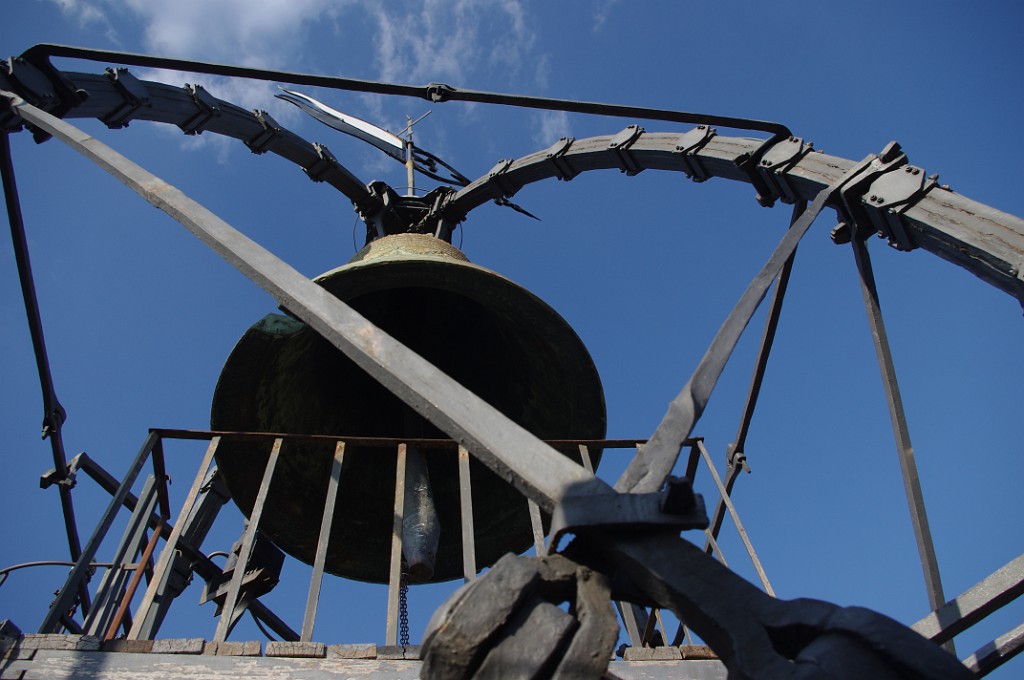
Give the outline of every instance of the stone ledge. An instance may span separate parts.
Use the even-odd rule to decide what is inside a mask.
[[[674,646],[659,646],[657,647],[628,647],[624,650],[623,661],[674,661],[683,659],[679,648]]]
[[[100,637],[87,635],[45,634],[25,634],[17,644],[24,649],[83,651],[100,651]]]
[[[327,658],[332,659],[377,659],[377,645],[373,643],[366,644],[336,644],[327,646]]]
[[[206,655],[233,656],[258,657],[262,655],[262,647],[260,641],[225,641],[223,642],[206,642],[202,653]]]
[[[381,646],[377,647],[377,659],[384,660],[406,660],[419,661],[421,657],[421,645],[413,645],[405,646],[397,645],[395,646]]]
[[[110,640],[104,640],[101,644],[100,651],[109,652],[136,653],[148,653],[152,651],[154,641],[150,640],[114,639]]]
[[[153,641],[152,653],[157,654],[202,654],[204,649],[205,641],[203,638],[178,638],[176,639],[160,639]]]
[[[264,655],[267,657],[288,657],[311,658],[324,658],[326,655],[326,648],[324,643],[316,642],[297,642],[273,641],[267,643]]]

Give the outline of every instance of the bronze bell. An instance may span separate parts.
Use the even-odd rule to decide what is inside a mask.
[[[526,429],[543,439],[599,439],[605,436],[605,404],[599,377],[587,350],[570,326],[539,298],[500,275],[473,264],[453,245],[428,235],[399,233],[372,241],[346,265],[320,276],[317,282]],[[447,438],[439,430],[399,400],[306,325],[288,316],[272,313],[247,330],[225,363],[213,397],[211,427],[217,430],[366,437]],[[325,569],[333,574],[364,581],[388,582],[396,464],[394,449],[350,446],[345,453]],[[440,582],[463,576],[457,456],[454,450],[410,451],[406,503],[405,557],[414,581]],[[260,530],[286,552],[310,564],[315,554],[334,446],[285,442],[260,523]],[[522,552],[533,543],[527,501],[486,467],[470,459],[477,565],[487,567],[507,552]],[[237,505],[250,515],[268,456],[267,446],[242,442],[222,442],[216,461]]]

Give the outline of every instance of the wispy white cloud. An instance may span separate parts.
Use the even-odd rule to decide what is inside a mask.
[[[101,5],[96,2],[92,2],[88,0],[53,0],[65,16],[75,19],[82,29],[92,29],[99,28],[104,34],[106,38],[115,44],[119,43],[117,34]]]
[[[618,0],[603,0],[594,7],[592,16],[593,18],[592,28],[595,33],[601,32],[615,4],[617,4]]]
[[[547,60],[535,50],[538,38],[523,0],[400,0],[386,2],[368,0],[53,0],[65,14],[85,25],[112,27],[108,17],[133,18],[142,37],[141,51],[160,55],[268,68],[308,64],[308,43],[314,28],[326,21],[339,26],[372,26],[372,62],[377,80],[416,83],[439,81],[465,86],[500,77],[503,86],[528,79],[531,91],[546,81]],[[280,122],[291,125],[301,117],[298,110],[274,99],[275,84],[164,71],[140,71],[139,76],[176,85],[199,82],[213,95],[244,107],[268,109]],[[364,111],[356,113],[392,130],[405,126],[378,96],[363,95]],[[188,141],[187,148],[199,148],[218,141],[206,135]],[[460,108],[467,120],[473,119],[474,106]]]
[[[375,62],[381,79],[405,82],[419,82],[425,80],[448,80],[462,82],[482,69],[501,69],[502,75],[509,77],[518,73],[537,39],[520,0],[427,0],[421,4],[407,3],[393,4],[366,2],[364,6],[374,19],[377,26]]]
[[[549,146],[562,137],[571,137],[571,125],[568,114],[564,111],[538,111],[533,114],[534,124],[538,129],[533,138],[534,143],[541,149]]]
[[[348,3],[334,0],[175,0],[169,3],[146,0],[101,0],[111,9],[132,15],[142,25],[143,51],[164,56],[213,61],[255,67],[269,67],[299,62],[303,49],[303,42],[313,22],[335,15]],[[266,109],[283,123],[292,123],[300,118],[299,111],[273,98],[278,91],[273,83],[149,69],[138,72],[141,77],[180,86],[189,83],[200,83],[213,95],[243,107]],[[221,160],[226,160],[230,141],[207,135],[187,139],[182,145],[188,150],[215,145]],[[100,11],[93,0],[91,9],[85,9],[86,0],[53,0],[79,16],[91,16]]]

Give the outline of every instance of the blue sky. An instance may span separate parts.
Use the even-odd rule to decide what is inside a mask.
[[[441,80],[458,87],[679,109],[779,121],[830,154],[858,160],[897,139],[911,160],[966,196],[1013,214],[1024,214],[1019,161],[1024,149],[1019,123],[1024,67],[1017,34],[1024,12],[1016,3],[627,2],[371,2],[199,0],[18,0],[4,4],[0,43],[8,56],[50,42],[415,84]],[[57,394],[70,414],[64,430],[69,456],[83,450],[119,475],[151,427],[206,428],[213,388],[226,355],[247,327],[275,307],[273,301],[166,217],[56,141],[36,146],[25,133],[11,139]],[[610,171],[529,186],[514,199],[543,220],[539,223],[492,205],[476,210],[454,237],[471,259],[521,283],[561,312],[588,345],[604,381],[611,437],[648,437],[788,223],[788,207],[760,208],[747,185],[648,172],[632,178]],[[883,394],[850,251],[827,239],[835,216],[828,210],[803,241],[747,452],[754,472],[738,481],[735,502],[778,594],[869,606],[910,624],[928,611]],[[1021,307],[1015,300],[926,252],[898,253],[872,240],[875,267],[947,596],[956,595],[1021,553],[1020,502],[1015,461],[1020,452]],[[347,261],[361,232],[346,199],[275,156],[254,156],[240,144],[141,122],[118,131],[80,120],[84,128],[198,200],[310,277]],[[38,438],[42,408],[10,242],[0,238],[0,355],[4,356],[0,493],[11,521],[0,523],[1,565],[67,557],[55,492],[38,490],[37,476],[49,466],[49,445]],[[560,136],[608,135],[636,121],[652,131],[683,131],[688,126],[450,103],[437,106],[416,129],[417,142],[475,179],[499,161],[547,147]],[[322,142],[359,178],[404,185],[404,169],[376,150],[332,131],[271,98],[276,87],[193,75],[136,73],[174,83],[198,82],[223,99],[263,109],[305,138]],[[696,431],[720,464],[735,433],[761,323],[756,318]],[[350,612],[318,623],[316,638],[329,641],[384,641],[381,590],[331,582],[324,595]],[[63,574],[52,568],[15,573],[0,590],[0,616],[34,630]],[[305,89],[329,105],[396,131],[431,108],[424,101]],[[268,600],[298,627],[306,588],[301,566]],[[1019,605],[959,643],[960,656],[1021,622]],[[84,479],[75,492],[83,535],[102,511],[103,497]],[[183,497],[201,453],[183,446],[171,472],[177,498]],[[414,639],[443,593],[433,588],[412,594]],[[749,578],[753,574],[730,525],[722,542],[731,566]],[[177,630],[212,637],[210,611]],[[621,453],[607,456],[604,475],[613,480],[628,459]],[[63,62],[61,68],[98,72],[106,65]],[[189,609],[199,596],[195,585],[177,608]],[[260,636],[240,628],[238,640]]]

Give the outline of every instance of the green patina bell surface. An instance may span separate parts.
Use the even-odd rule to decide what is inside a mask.
[[[452,245],[427,235],[399,234],[372,241],[346,265],[318,277],[318,283],[526,429],[542,439],[599,439],[605,436],[605,404],[599,377],[586,348],[571,327],[543,301],[508,279],[472,263]],[[283,315],[270,314],[246,331],[226,361],[213,398],[211,427],[215,430],[367,437],[447,438],[445,434],[419,416],[305,324]],[[345,453],[325,570],[333,574],[369,582],[387,582],[393,520],[396,460],[395,449],[349,446]],[[261,531],[286,552],[311,564],[316,548],[335,446],[285,442],[260,524]],[[481,464],[471,461],[477,568],[487,567],[508,551],[521,552],[533,543],[526,499]],[[419,579],[436,582],[463,576],[457,456],[455,451],[421,450],[439,531],[435,560]],[[216,461],[236,503],[247,515],[251,512],[269,453],[266,444],[223,442]]]

